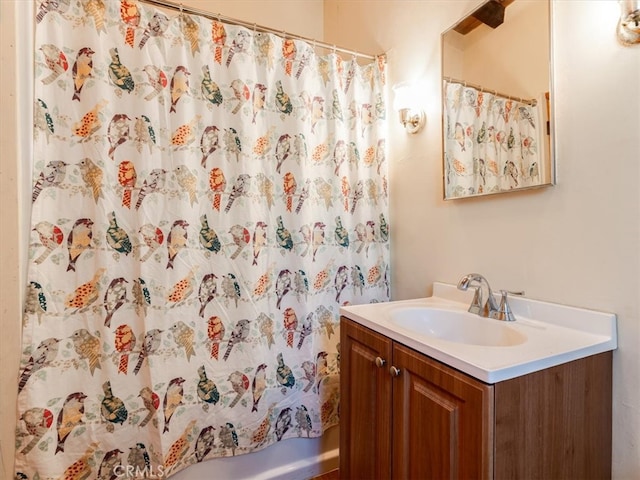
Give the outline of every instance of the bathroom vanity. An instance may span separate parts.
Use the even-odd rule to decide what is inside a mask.
[[[434,284],[434,296],[424,299],[345,307],[341,308],[341,399],[340,464],[341,479],[601,479],[611,477],[612,350],[616,347],[615,315],[520,298],[511,300],[517,321],[508,323],[467,314],[469,296],[446,284]],[[456,329],[471,332],[467,334],[439,327],[439,323],[455,324]],[[464,322],[476,322],[481,326],[476,332]]]

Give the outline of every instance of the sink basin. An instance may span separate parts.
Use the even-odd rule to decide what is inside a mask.
[[[408,307],[398,309],[390,312],[391,322],[402,328],[413,331],[418,334],[430,336],[452,342],[473,345],[496,347],[501,346],[513,346],[521,344],[526,341],[527,337],[504,322],[492,319],[487,319],[465,311],[420,307],[412,308]]]

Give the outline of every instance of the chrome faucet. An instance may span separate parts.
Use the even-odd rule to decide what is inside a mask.
[[[475,293],[468,311],[483,317],[506,321],[515,321],[515,318],[508,303],[508,291],[500,289],[501,297],[500,305],[497,305],[491,288],[486,278],[479,274],[475,273],[471,273],[462,277],[458,283],[457,288],[462,291],[467,291],[469,287],[475,287]],[[486,285],[487,295],[487,300],[483,305],[483,298],[482,287]],[[518,295],[523,295],[525,292],[514,292]]]

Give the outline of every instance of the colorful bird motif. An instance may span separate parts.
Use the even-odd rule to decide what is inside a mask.
[[[141,49],[145,46],[148,40],[153,37],[159,37],[163,36],[168,27],[169,23],[169,18],[160,11],[156,11],[151,19],[148,23],[143,33],[137,48]]]
[[[293,198],[297,189],[297,183],[293,173],[287,172],[283,177],[283,190],[285,195],[286,201],[286,210],[289,212],[292,212]]]
[[[233,347],[241,343],[246,342],[249,337],[250,333],[250,321],[246,319],[240,319],[236,324],[231,334],[228,344],[227,349],[223,357],[223,361],[227,361]]]
[[[258,411],[258,404],[263,394],[266,389],[266,370],[267,366],[264,362],[256,367],[256,372],[254,378],[252,382],[252,395],[253,397],[252,412]]]
[[[207,377],[206,371],[204,365],[203,365],[198,368],[198,374],[199,378],[196,391],[199,399],[205,403],[204,407],[208,408],[208,404],[212,404],[215,405],[219,400],[220,396],[217,387],[213,381]]]
[[[191,420],[180,437],[172,444],[166,456],[165,456],[163,464],[165,468],[165,472],[169,474],[174,471],[177,467],[184,460],[190,445],[188,438],[192,432],[197,422],[196,420]]]
[[[280,309],[281,303],[285,295],[291,291],[292,283],[291,273],[288,269],[284,269],[279,272],[276,282],[275,289],[277,299],[276,304],[276,308]]]
[[[312,240],[312,261],[315,262],[317,252],[321,246],[323,246],[325,242],[325,232],[324,230],[326,226],[323,222],[316,222],[313,227]]]
[[[251,95],[248,87],[245,82],[239,79],[236,79],[231,82],[230,86],[233,92],[235,100],[238,100],[231,112],[233,114],[237,114],[240,110],[249,100]]]
[[[50,72],[48,76],[41,80],[44,85],[48,85],[55,81],[57,78],[68,70],[69,66],[67,59],[63,51],[53,44],[43,44],[40,48],[44,56],[44,64]]]
[[[35,264],[40,264],[44,262],[55,249],[62,245],[64,235],[60,227],[47,221],[40,221],[35,226],[33,230],[37,233],[41,244],[45,249],[34,261]]]
[[[95,465],[91,460],[98,447],[98,442],[93,442],[88,447],[80,458],[67,467],[58,480],[83,480],[91,477]]]
[[[262,221],[258,221],[255,227],[252,240],[253,252],[253,260],[252,265],[257,265],[257,260],[260,253],[263,248],[267,243],[267,238],[266,233],[267,225]]]
[[[191,205],[197,202],[197,183],[198,185],[197,177],[192,172],[186,165],[178,165],[174,170],[175,175],[179,186],[182,188],[183,192],[187,193]]]
[[[231,384],[232,388],[236,395],[229,405],[229,408],[233,408],[238,402],[246,392],[249,388],[250,384],[248,376],[239,371],[234,371],[229,375],[228,380]]]
[[[122,467],[122,461],[121,456],[123,452],[117,448],[109,451],[105,454],[101,462],[98,470],[98,474],[97,478],[101,480],[116,480],[117,478],[116,472]]]
[[[67,163],[59,160],[53,160],[48,163],[43,171],[41,171],[35,184],[32,191],[32,202],[35,203],[35,202],[44,188],[55,187],[59,187],[65,179]]]
[[[229,67],[233,58],[236,53],[246,53],[248,48],[251,43],[251,37],[248,31],[242,30],[238,30],[235,38],[234,38],[230,47],[226,63],[226,66]]]
[[[187,247],[188,237],[188,230],[189,224],[184,220],[178,220],[174,221],[167,238],[168,260],[167,269],[174,267],[174,260],[180,251]]]
[[[320,391],[320,387],[322,382],[327,376],[329,372],[328,369],[328,363],[327,359],[328,355],[326,351],[322,351],[317,354],[316,359],[316,368],[317,388],[318,394]]]
[[[265,338],[269,350],[275,343],[273,328],[274,328],[273,319],[267,315],[263,313],[261,313],[258,318],[259,330],[261,335]]]
[[[136,443],[135,447],[130,447],[128,456],[127,457],[127,463],[133,467],[135,471],[141,472],[142,471],[150,471],[151,467],[151,463],[149,455],[146,446],[142,443]]]
[[[286,406],[280,413],[276,421],[275,426],[275,432],[277,441],[281,441],[285,434],[291,426],[292,422],[291,412],[292,414],[292,409]]]
[[[190,73],[186,67],[181,65],[176,67],[175,71],[170,83],[171,104],[170,113],[175,113],[177,104],[184,94],[189,92],[189,79]]]
[[[100,268],[95,273],[93,278],[89,281],[83,284],[82,284],[66,297],[65,302],[65,307],[68,309],[75,309],[76,312],[85,310],[93,304],[99,297],[99,284],[103,275],[106,270],[105,268]]]
[[[300,194],[299,195],[298,203],[296,208],[295,211],[296,214],[299,214],[302,208],[304,203],[309,197],[310,193],[311,179],[307,178]]]
[[[343,122],[342,103],[338,93],[337,89],[333,89],[332,94],[333,100],[331,106],[331,117]]]
[[[160,228],[153,225],[149,223],[141,226],[139,232],[143,239],[144,244],[149,248],[145,254],[140,258],[140,262],[144,262],[148,260],[154,253],[163,243],[164,239],[164,233]]]
[[[166,75],[163,70],[158,67],[154,65],[146,65],[143,69],[146,75],[148,80],[148,84],[153,88],[144,98],[146,101],[150,101],[161,93],[164,88],[168,85],[168,80]]]
[[[89,110],[80,120],[72,125],[72,131],[74,135],[80,137],[82,142],[88,141],[94,133],[101,129],[102,123],[100,115],[103,108],[107,105],[108,101],[106,100],[102,100],[95,105],[93,109]]]
[[[222,65],[223,49],[227,39],[226,31],[224,26],[221,22],[217,21],[212,21],[212,32],[211,37],[213,42],[215,46],[214,55],[214,61],[219,64]]]
[[[219,130],[216,126],[212,125],[205,128],[201,137],[200,144],[200,149],[202,153],[201,166],[205,169],[208,157],[216,151],[219,145],[219,138],[218,134]]]
[[[25,302],[23,323],[26,325],[28,315],[36,315],[38,319],[38,323],[40,324],[42,315],[47,312],[47,301],[41,283],[30,281],[27,287],[26,297]]]
[[[207,334],[208,338],[211,343],[210,357],[218,361],[219,349],[220,344],[224,337],[225,332],[225,328],[224,324],[221,319],[217,316],[211,316],[207,323]]]
[[[111,160],[115,160],[114,155],[117,148],[127,142],[130,137],[130,118],[125,114],[114,114],[107,129],[107,136],[110,147],[108,153],[108,155]]]
[[[192,16],[188,15],[181,15],[180,18],[181,22],[180,22],[183,38],[187,41],[191,51],[192,55],[199,51],[199,32],[200,28],[198,23],[194,20]]]
[[[308,279],[305,272],[303,270],[299,270],[294,273],[293,289],[299,302],[306,301],[309,293],[309,286]]]
[[[103,170],[92,161],[90,157],[86,157],[77,164],[81,174],[82,179],[90,193],[91,193],[94,200],[97,204],[99,198],[103,197],[102,190]]]
[[[31,376],[44,368],[48,367],[56,359],[58,352],[60,339],[51,337],[41,341],[36,349],[32,354],[21,372],[18,384],[18,394],[20,393]]]
[[[118,424],[123,425],[128,417],[128,412],[124,403],[121,399],[113,395],[110,381],[106,381],[102,386],[104,394],[104,397],[101,402],[101,409],[100,407],[101,416],[105,421],[109,422],[107,425],[107,430],[113,432],[114,428],[114,424]]]
[[[305,375],[305,377],[308,381],[307,385],[304,387],[303,392],[307,392],[314,387],[315,383],[316,373],[316,366],[314,361],[305,360],[301,365]]]
[[[296,418],[296,427],[299,437],[304,430],[308,439],[310,436],[310,432],[312,429],[312,423],[311,418],[305,405],[301,405],[296,408],[295,420]]]
[[[340,304],[340,297],[342,293],[347,286],[349,282],[349,266],[343,265],[338,268],[334,280],[334,285],[336,292],[336,302]]]
[[[242,151],[242,144],[238,133],[234,127],[230,127],[227,129],[225,129],[223,137],[224,145],[224,150],[230,155],[235,155],[236,161],[239,162]]]
[[[166,181],[166,170],[159,168],[154,168],[145,179],[141,188],[140,189],[136,203],[135,208],[137,211],[141,206],[143,201],[149,194],[160,192],[164,186]]]
[[[274,196],[274,185],[272,180],[267,177],[264,173],[261,172],[256,175],[256,179],[258,190],[260,194],[264,199],[268,208],[270,209],[275,205]]]
[[[161,338],[162,330],[155,328],[146,332],[143,341],[136,365],[133,371],[134,375],[138,374],[145,359],[148,359],[152,355],[156,354],[161,346]]]
[[[298,64],[298,68],[296,73],[295,76],[296,79],[299,79],[302,74],[304,70],[309,64],[310,59],[313,55],[313,51],[309,48],[305,49],[300,60]]]
[[[364,186],[362,180],[358,180],[355,187],[354,186],[353,193],[351,199],[351,208],[350,213],[353,215],[359,200],[361,200],[364,196]]]
[[[225,213],[228,213],[232,206],[235,200],[241,197],[246,196],[249,192],[251,176],[247,174],[240,174],[236,179],[229,197],[229,200],[225,208]]]
[[[113,314],[121,307],[122,307],[127,300],[127,291],[125,283],[129,283],[124,277],[120,277],[112,279],[104,295],[104,302],[103,304],[106,314],[104,325],[109,328]]]
[[[222,170],[218,167],[214,167],[211,171],[209,177],[209,187],[213,193],[212,206],[214,210],[218,211],[220,210],[222,195],[224,193],[226,186],[226,179]]]
[[[20,451],[20,454],[25,455],[29,453],[49,430],[54,420],[54,416],[52,412],[45,408],[35,407],[27,410],[20,416],[20,420],[24,422],[27,434],[32,436],[32,438],[28,444]]]
[[[149,118],[145,114],[134,118],[134,136],[133,141],[138,152],[142,154],[142,150],[145,144],[148,148],[150,154],[153,148],[156,144],[156,134]]]
[[[297,49],[294,40],[290,38],[286,38],[283,43],[282,48],[282,53],[284,60],[284,66],[286,76],[291,76],[292,72],[293,65],[297,53]]]
[[[293,105],[288,94],[283,89],[282,83],[279,79],[276,83],[276,88],[277,90],[275,98],[275,104],[277,109],[281,114],[282,116],[291,114],[293,110]]]
[[[354,294],[358,289],[360,291],[360,295],[363,295],[364,287],[365,285],[364,276],[359,265],[355,265],[354,267],[351,267],[351,282],[354,290]]]
[[[100,339],[98,337],[91,335],[89,331],[83,328],[75,331],[70,338],[73,342],[74,349],[78,356],[82,360],[86,360],[92,377],[96,368],[102,368],[100,363],[102,351]]]
[[[178,347],[184,350],[187,360],[190,361],[191,357],[195,355],[194,342],[194,335],[195,337],[194,329],[187,325],[180,319],[169,328],[173,336],[174,341]]]
[[[274,402],[268,409],[264,419],[260,424],[253,432],[251,438],[251,442],[257,447],[263,444],[268,437],[268,435],[271,429],[272,415],[276,405]]]
[[[275,44],[270,33],[263,32],[256,32],[254,35],[254,42],[257,48],[256,51],[258,64],[266,65],[269,70],[273,69],[275,58]]]
[[[157,420],[155,416],[160,404],[159,396],[147,386],[144,386],[141,390],[138,396],[142,398],[143,404],[145,408],[148,412],[147,414],[138,426],[141,428],[145,427],[153,418],[154,422],[154,425],[157,426]],[[140,448],[141,444],[136,444]],[[143,444],[142,448],[145,448]]]
[[[220,106],[223,102],[223,96],[219,87],[216,82],[212,80],[208,64],[202,67],[203,79],[201,83],[201,92],[204,99],[208,101],[215,106]]]
[[[45,102],[38,98],[34,105],[34,116],[35,138],[36,140],[40,132],[44,133],[48,143],[51,135],[55,133],[55,127],[53,119]]]
[[[206,214],[203,214],[200,219],[201,221],[201,227],[199,233],[199,241],[202,246],[206,249],[215,253],[219,252],[221,248],[221,244],[217,234],[213,229],[209,226]]]
[[[315,96],[312,100],[311,107],[311,132],[315,134],[315,129],[319,122],[325,118],[324,109],[324,105],[325,99],[319,96]]]
[[[334,329],[333,325],[335,320],[334,319],[334,315],[324,305],[320,305],[315,312],[318,323],[321,327],[325,329],[328,338],[330,339],[334,333]]]
[[[170,381],[165,394],[163,402],[164,422],[163,434],[164,433],[169,431],[169,423],[177,408],[183,405],[183,385],[185,381],[182,377],[175,377]]]
[[[297,315],[294,309],[289,306],[283,313],[283,323],[284,329],[286,333],[286,341],[288,347],[293,348],[293,344],[294,336],[296,330],[298,326],[298,320]]]
[[[115,331],[115,338],[114,343],[115,351],[119,353],[120,357],[118,363],[118,373],[128,374],[129,355],[133,350],[136,343],[136,338],[130,326],[125,324],[117,327]]]
[[[195,456],[198,463],[203,461],[211,451],[214,446],[215,439],[214,435],[215,427],[209,426],[202,429],[199,434],[195,444],[194,451]]]
[[[195,286],[195,273],[198,267],[196,264],[186,276],[175,284],[169,291],[166,298],[168,302],[173,303],[175,306],[185,301],[193,293]]]
[[[290,251],[293,249],[293,240],[290,232],[285,227],[283,221],[282,216],[278,216],[276,219],[277,225],[276,232],[277,242],[279,246],[285,250]]]
[[[137,1],[133,0],[121,0],[120,7],[120,15],[123,22],[127,25],[125,33],[125,43],[133,48],[135,41],[135,32],[140,22],[140,12],[138,8]]]
[[[232,453],[232,456],[235,456],[235,450],[238,446],[238,438],[237,433],[233,424],[228,422],[224,425],[220,426],[220,431],[219,436],[221,448],[222,447],[226,449],[231,449]]]
[[[283,354],[279,352],[277,356],[277,360],[278,366],[276,372],[276,379],[279,384],[283,386],[282,392],[285,393],[287,388],[292,388],[295,384],[295,378],[291,369],[291,368],[284,363]]]
[[[134,80],[128,68],[121,63],[117,48],[114,47],[109,50],[111,59],[109,66],[109,77],[111,81],[119,90],[115,92],[120,92],[124,91],[130,93],[134,90],[135,86]]]
[[[251,235],[248,229],[240,225],[233,225],[229,232],[232,237],[233,242],[236,246],[236,248],[230,256],[232,260],[237,258],[245,247],[250,243],[251,239]]]
[[[300,332],[300,337],[297,346],[298,351],[302,348],[304,341],[308,336],[312,334],[313,330],[314,316],[314,312],[310,312],[306,317],[302,325]]]
[[[204,275],[199,286],[198,297],[200,304],[199,316],[204,318],[205,310],[208,304],[215,298],[217,291],[216,275],[212,273],[209,273]]]
[[[336,219],[336,226],[334,231],[336,243],[341,247],[348,248],[349,246],[349,236],[348,232],[344,226],[343,226],[341,217],[339,215]]]
[[[118,169],[118,182],[123,187],[122,196],[122,205],[127,208],[131,208],[132,194],[133,190],[136,187],[137,175],[133,162],[126,160],[120,163]]]
[[[319,198],[323,200],[326,208],[328,211],[333,205],[333,190],[332,185],[328,181],[321,177],[314,178],[314,184]]]
[[[74,93],[72,99],[80,101],[80,94],[85,83],[92,75],[93,65],[92,56],[95,52],[89,47],[83,47],[78,52],[76,59],[72,68],[72,75],[74,86]]]
[[[73,429],[84,424],[84,402],[87,397],[83,392],[74,392],[67,396],[57,417],[57,444],[55,453],[64,452],[64,449],[66,440]]]
[[[266,94],[267,88],[264,84],[260,83],[256,83],[253,90],[252,101],[252,124],[256,124],[256,119],[259,113],[264,110],[266,101]]]
[[[129,236],[124,229],[119,226],[114,211],[113,211],[108,214],[109,227],[106,232],[106,239],[109,246],[117,252],[126,255],[132,252],[132,245]]]

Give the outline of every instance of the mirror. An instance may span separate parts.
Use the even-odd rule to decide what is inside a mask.
[[[555,164],[553,144],[551,38],[551,0],[487,0],[442,34],[443,132],[443,164],[444,196],[446,200],[510,192],[555,184]]]

